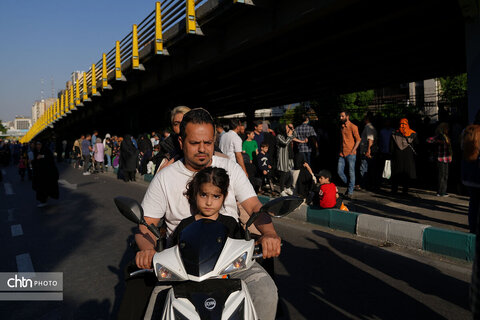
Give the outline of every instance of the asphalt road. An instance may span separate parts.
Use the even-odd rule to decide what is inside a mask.
[[[64,272],[64,301],[0,301],[0,319],[114,319],[123,290],[123,267],[133,256],[126,241],[134,226],[116,211],[112,199],[119,195],[128,196],[141,201],[147,186],[143,183],[125,183],[109,175],[82,176],[80,171],[61,165],[61,200],[51,202],[47,207],[37,209],[34,194],[28,181],[21,182],[15,167],[4,168],[4,181],[0,185],[0,241],[2,248],[0,255],[0,272],[14,272],[18,271],[17,256],[28,254],[35,272]],[[287,219],[274,222],[284,242],[282,255],[276,260],[276,279],[281,299],[282,319],[390,319],[403,318],[426,319],[467,319],[471,317],[468,308],[468,292],[471,264],[397,247],[382,247],[381,243],[359,238],[355,236]],[[11,228],[15,225],[21,225],[22,234],[13,236]]]

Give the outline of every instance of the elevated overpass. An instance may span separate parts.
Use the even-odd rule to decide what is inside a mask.
[[[478,0],[410,0],[398,2],[374,0],[370,1],[340,0],[219,0],[187,1],[165,0],[108,53],[66,91],[49,112],[36,123],[25,139],[53,134],[69,138],[96,128],[104,132],[137,133],[168,125],[167,111],[177,105],[202,106],[217,115],[242,111],[252,115],[255,109],[318,98],[328,94],[349,92],[399,83],[466,72],[471,61],[480,57],[480,29],[478,21]],[[469,85],[480,84],[480,66],[472,66],[474,77],[470,76]]]

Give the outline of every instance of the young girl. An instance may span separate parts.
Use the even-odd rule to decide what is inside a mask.
[[[226,216],[219,213],[223,205],[228,192],[229,182],[229,177],[227,173],[223,168],[212,167],[208,167],[196,173],[192,180],[188,183],[186,192],[184,194],[187,198],[191,208],[192,216],[182,220],[175,230],[172,234],[171,239],[173,244],[177,244],[182,230],[195,221],[201,219],[206,219],[217,220],[226,226],[228,230],[228,236],[232,238],[243,238],[243,231],[240,227],[237,220],[230,216]]]
[[[25,174],[28,164],[28,158],[26,154],[24,153],[22,153],[20,157],[19,164],[18,163],[19,174],[21,178],[21,181],[24,181]]]

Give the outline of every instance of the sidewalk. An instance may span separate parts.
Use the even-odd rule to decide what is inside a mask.
[[[468,197],[451,194],[447,197],[437,197],[436,192],[432,191],[412,188],[407,196],[401,193],[393,195],[385,187],[376,192],[363,191],[355,191],[352,200],[344,201],[350,211],[346,212],[334,209],[321,209],[317,207],[303,204],[296,211],[289,215],[289,218],[312,223],[366,237],[398,245],[431,252],[472,262],[475,251],[475,235],[468,233]],[[137,173],[136,178],[138,182],[148,184],[154,176],[148,175],[141,176]],[[271,199],[264,194],[258,197],[264,203]],[[340,195],[344,192],[345,188],[339,187]],[[111,171],[107,174],[116,174]]]
[[[428,190],[410,189],[408,195],[404,195],[400,193],[394,195],[390,193],[389,189],[383,188],[379,191],[374,193],[367,191],[355,191],[351,201],[344,201],[350,211],[400,220],[425,224],[440,228],[465,232],[469,232],[468,225],[468,209],[469,199],[468,197],[451,194],[447,197],[437,197],[436,192]],[[347,189],[339,187],[341,195]]]

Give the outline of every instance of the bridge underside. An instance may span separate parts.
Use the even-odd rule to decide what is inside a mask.
[[[95,129],[116,134],[136,133],[168,126],[167,111],[176,105],[203,106],[216,115],[251,110],[321,97],[326,94],[343,93],[458,73],[466,71],[464,21],[457,1],[435,1],[429,0],[407,1],[254,1],[255,6],[226,3],[212,0],[197,11],[197,19],[204,35],[183,35],[183,30],[171,30],[172,37],[166,43],[170,56],[155,56],[148,54],[149,47],[143,50],[145,71],[124,71],[127,82],[112,82],[113,88],[56,124],[54,131],[57,135],[72,136]]]

